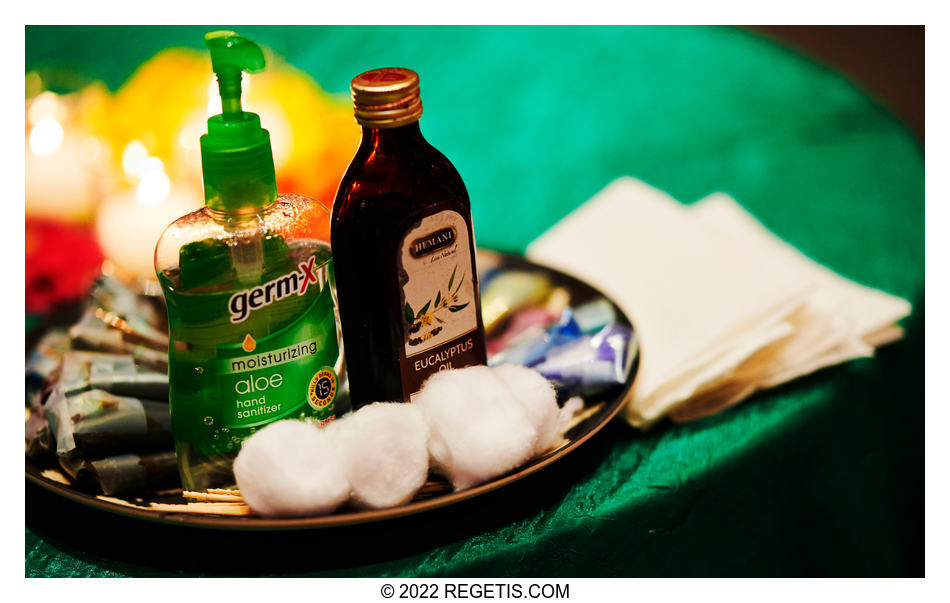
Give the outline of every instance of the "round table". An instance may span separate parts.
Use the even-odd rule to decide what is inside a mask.
[[[332,530],[286,533],[234,533],[172,527],[110,515],[60,499],[28,483],[26,491],[26,576],[344,575],[348,576],[923,575],[923,394],[924,182],[923,149],[891,114],[840,75],[745,31],[729,28],[653,27],[242,27],[239,32],[265,45],[311,75],[328,91],[345,93],[352,75],[383,65],[406,65],[420,72],[425,109],[421,124],[426,137],[455,163],[470,190],[479,245],[515,252],[616,177],[633,174],[688,204],[714,191],[727,191],[779,235],[815,259],[860,282],[906,297],[915,305],[904,339],[867,359],[838,366],[754,397],[714,417],[684,425],[661,424],[643,434],[617,420],[580,449],[537,475],[484,497],[408,519]],[[166,45],[203,48],[201,27],[27,27],[26,68],[65,63],[116,88],[141,62]]]

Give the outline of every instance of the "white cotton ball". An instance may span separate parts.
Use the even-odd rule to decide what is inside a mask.
[[[570,425],[576,415],[584,409],[584,400],[579,396],[573,396],[566,401],[559,411],[558,424],[558,432],[562,435],[569,430]]]
[[[428,438],[428,426],[420,409],[412,404],[380,402],[365,406],[350,414],[329,424],[325,429],[335,441],[343,461],[343,469],[350,484],[352,501],[360,506],[374,508],[387,507],[407,503],[426,481],[429,467]]]
[[[330,513],[346,500],[349,494],[349,487],[339,455],[330,436],[318,427],[298,420],[282,420],[268,425],[246,440],[232,467],[243,498],[255,512],[267,516],[317,515]]]
[[[523,407],[512,401],[509,390],[487,366],[476,366],[436,373],[426,383],[412,403],[421,406],[430,427],[429,452],[434,467],[446,476],[457,490],[477,485],[517,467],[532,457],[538,433]]]
[[[498,378],[507,386],[514,402],[521,404],[539,434],[534,447],[534,455],[544,454],[560,440],[559,419],[559,409],[553,385],[537,371],[520,365],[502,364],[491,369]]]

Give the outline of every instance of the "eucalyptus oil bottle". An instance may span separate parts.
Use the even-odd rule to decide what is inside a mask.
[[[470,201],[460,176],[452,164],[423,138],[418,122],[422,112],[418,75],[410,69],[389,68],[370,70],[355,77],[351,83],[357,121],[362,127],[362,142],[340,184],[333,208],[331,237],[343,338],[347,349],[347,364],[353,408],[375,401],[409,401],[427,378],[436,371],[486,363],[486,354],[476,269]]]
[[[256,44],[232,32],[212,32],[206,36],[222,99],[222,113],[208,119],[208,132],[200,139],[206,207],[183,217],[168,226],[158,242],[155,255],[156,270],[167,302],[170,333],[169,370],[171,417],[183,488],[193,490],[233,485],[232,462],[245,438],[266,424],[279,419],[296,418],[325,422],[333,419],[341,362],[331,285],[332,267],[329,245],[321,236],[330,218],[326,209],[314,200],[294,195],[278,195],[269,134],[261,125],[259,115],[241,110],[241,73],[263,70],[265,56]]]

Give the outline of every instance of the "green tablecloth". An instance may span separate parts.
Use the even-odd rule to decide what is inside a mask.
[[[426,109],[421,125],[429,140],[455,162],[471,193],[479,245],[516,251],[619,175],[635,175],[689,203],[717,189],[731,193],[773,230],[814,258],[857,280],[906,297],[915,304],[905,340],[880,351],[874,359],[851,362],[758,396],[725,413],[688,425],[661,425],[643,435],[617,421],[574,453],[530,479],[472,501],[405,520],[327,531],[251,534],[181,529],[116,517],[67,502],[27,485],[26,576],[222,575],[661,575],[923,575],[923,384],[924,192],[923,149],[889,113],[840,76],[747,32],[722,28],[457,27],[447,28],[243,28],[239,31],[275,49],[331,91],[345,92],[351,76],[367,67],[407,65],[421,72]],[[116,88],[142,60],[166,45],[201,46],[203,27],[27,29],[27,69],[63,60]]]

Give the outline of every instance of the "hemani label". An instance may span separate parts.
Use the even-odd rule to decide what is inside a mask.
[[[475,345],[481,338],[478,323],[474,273],[475,269],[465,218],[456,211],[444,210],[423,218],[403,236],[396,268],[401,292],[403,338],[400,361],[404,398],[409,399],[420,389],[425,379],[436,371],[462,367],[480,363],[481,347]]]

